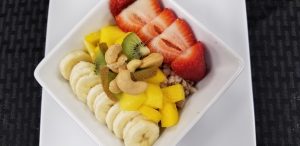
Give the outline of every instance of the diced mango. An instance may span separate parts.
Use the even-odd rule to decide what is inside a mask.
[[[124,39],[130,32],[127,33],[120,37],[115,41],[115,44],[117,44],[121,45]]]
[[[162,109],[160,109],[161,115],[162,116],[161,119],[161,127],[170,127],[176,125],[178,123],[179,117],[178,111],[175,103],[169,102],[164,102]]]
[[[84,43],[87,50],[94,62],[97,56],[100,52],[99,48],[98,48],[91,43],[85,40]]]
[[[149,120],[150,120],[157,123],[161,120],[161,116],[160,112],[148,106],[143,105],[139,108],[139,112],[145,117]]]
[[[163,95],[162,91],[159,86],[159,85],[148,83],[148,86],[145,92],[147,96],[146,100],[144,104],[153,108],[162,108],[163,100]]]
[[[177,84],[163,88],[162,89],[163,95],[168,98],[173,102],[174,102],[174,103],[185,99],[185,94],[183,86],[180,84]]]
[[[119,102],[120,102],[120,106],[122,110],[126,110],[130,111],[134,110],[138,110],[141,105],[143,104],[146,99],[146,95],[144,93],[136,95],[132,95],[124,93],[123,93]]]
[[[166,80],[166,76],[165,75],[160,69],[158,69],[156,75],[146,80],[148,82],[156,84],[160,84],[160,83],[165,81]]]
[[[126,34],[126,33],[122,31],[119,27],[115,26],[106,26],[101,29],[101,42],[107,43],[108,47],[114,44],[118,39]]]
[[[86,41],[94,45],[95,47],[99,41],[100,42],[101,31],[98,31],[96,32],[91,33],[86,36],[85,37],[85,41]]]

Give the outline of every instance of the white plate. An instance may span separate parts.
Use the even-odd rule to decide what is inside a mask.
[[[243,137],[238,139],[235,139],[236,142],[231,141],[229,144],[234,144],[242,140],[248,144],[253,145],[251,144],[255,144],[254,138],[253,121],[253,113],[251,96],[251,92],[249,92],[251,88],[250,87],[251,87],[249,83],[250,79],[248,75],[243,79],[246,79],[246,83],[244,86],[249,87],[245,89],[248,90],[248,95],[245,95],[247,96],[240,99],[247,99],[249,100],[245,100],[238,105],[235,106],[237,107],[241,107],[239,106],[244,104],[242,103],[245,103],[248,114],[244,115],[247,117],[241,121],[246,121],[246,122],[235,125],[238,126],[244,127],[240,129],[243,130],[243,128],[248,130],[247,134],[243,134]],[[47,126],[42,126],[45,125],[43,122],[45,118],[43,117],[48,117],[47,119],[49,118],[43,111],[42,113],[43,118],[42,116],[41,137],[41,145],[46,141],[42,139],[46,139],[44,135],[46,135],[46,133],[43,127],[45,127]],[[79,133],[77,134],[73,132],[63,136],[62,139],[69,136],[73,136],[82,135]],[[227,122],[226,117],[230,117],[230,115],[228,115],[224,117],[223,115],[220,115],[216,118],[223,117],[224,119],[224,123],[226,123]],[[53,141],[51,145],[53,145],[53,143],[57,143],[55,141],[49,140],[51,139],[51,137],[47,137],[47,139],[49,139],[45,144],[50,144],[51,142],[49,141]],[[57,127],[55,126],[62,128],[63,125],[53,124],[53,127],[51,128]],[[216,130],[217,133],[222,133],[222,130],[225,128],[221,128]],[[203,135],[204,136],[199,136],[200,141],[202,139],[204,140],[208,138],[206,137]],[[215,140],[214,138],[211,140],[217,141],[221,140],[222,142],[222,139],[220,139],[216,137],[217,138]],[[233,129],[229,131],[226,131],[228,136],[228,133],[232,133],[230,132],[235,130]],[[52,30],[50,32],[48,28],[48,35],[51,35]],[[205,135],[209,134],[211,130],[209,131],[207,131]],[[235,94],[239,92],[240,90],[238,91],[236,91],[232,94]],[[74,130],[72,127],[71,125],[69,130]],[[213,124],[216,121],[211,121],[209,122]],[[49,24],[51,20],[51,19],[50,14],[49,19]],[[236,113],[236,111],[231,111],[231,113]],[[244,111],[243,108],[240,108],[238,109]],[[246,46],[247,44],[247,42],[245,38],[244,42],[246,42]],[[43,107],[46,107],[46,104],[43,104]],[[62,116],[56,116],[56,118],[60,117],[64,117]],[[244,128],[245,125],[248,125],[247,128]],[[46,103],[45,99],[44,101],[43,99],[43,103]],[[50,6],[50,13],[51,11],[51,4]],[[59,136],[59,132],[55,134],[57,135],[58,134]],[[248,57],[246,57],[247,61],[248,61]],[[75,143],[77,142],[73,139],[72,141],[75,141]],[[51,126],[51,125],[48,124],[49,125],[46,127]],[[222,23],[225,25],[226,25],[226,23]],[[51,135],[54,136],[54,133]],[[192,144],[194,143],[190,143],[188,144]],[[217,125],[221,125],[221,122],[220,124]],[[243,36],[244,38],[246,37],[244,36]],[[195,136],[195,135],[196,134],[192,135]],[[215,135],[217,136],[219,134]],[[79,142],[81,142],[80,139]],[[204,143],[203,143],[204,145],[206,144]],[[54,144],[55,145],[57,145],[58,144]],[[68,15],[71,16],[73,15]],[[56,21],[59,22],[61,21]],[[248,63],[249,65],[249,62],[247,62]],[[217,121],[218,122],[221,120]],[[237,122],[232,122],[235,123]],[[50,129],[49,127],[48,130]],[[189,141],[192,142],[194,141]],[[208,144],[210,143],[205,143]],[[204,20],[203,22],[205,22]],[[243,29],[245,29],[244,27]],[[247,50],[247,46],[246,47]],[[247,52],[249,51],[245,51]],[[248,81],[248,85],[247,83]],[[224,96],[223,98],[225,98]],[[51,102],[50,100],[49,102]],[[238,101],[237,103],[239,103]],[[230,113],[229,111],[228,113]],[[51,114],[50,112],[49,114]],[[200,121],[199,123],[201,123]],[[198,127],[197,125],[196,127]],[[196,138],[195,140],[197,140]],[[196,144],[195,142],[194,144]],[[69,145],[68,143],[67,145]],[[77,10],[78,12],[78,9]],[[48,38],[49,40],[49,37]],[[220,132],[217,132],[218,131]]]

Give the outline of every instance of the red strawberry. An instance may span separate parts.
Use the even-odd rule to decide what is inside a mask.
[[[191,28],[190,27],[187,22],[181,19],[178,19],[170,25],[163,33],[158,36],[161,38],[167,41],[175,47],[183,51],[190,47],[194,44],[196,43],[196,39]]]
[[[156,17],[150,22],[140,29],[138,33],[137,33],[139,37],[144,41],[142,42],[147,42],[154,38],[155,37],[160,34],[170,25],[175,21],[177,17],[176,16],[174,12],[170,9],[166,8]]]
[[[144,25],[148,23],[159,14],[162,10],[162,8],[158,0],[137,0],[126,8],[120,14],[116,16],[116,22],[119,27],[124,31],[129,32],[138,32]]]
[[[198,81],[202,79],[205,76],[206,72],[205,54],[205,50],[204,45],[200,42],[198,42],[195,44],[190,48],[186,50],[172,62],[171,67],[174,72],[178,75],[185,79],[194,81]]]
[[[110,10],[113,16],[117,16],[120,12],[134,2],[136,0],[110,0],[109,6],[110,4]]]
[[[176,57],[180,55],[181,51],[181,50],[176,49],[171,46],[169,46],[169,43],[164,40],[159,37],[154,38],[148,45],[147,45],[151,51],[152,52],[158,52],[162,54],[164,58],[164,62],[170,64]]]

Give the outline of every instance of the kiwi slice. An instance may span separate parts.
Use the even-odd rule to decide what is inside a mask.
[[[99,69],[105,66],[106,64],[106,63],[103,51],[102,50],[98,44],[97,47],[94,49],[100,50],[96,52],[98,52],[96,55],[95,61],[96,71],[95,69],[97,75],[99,73]]]
[[[110,76],[109,78],[110,74],[109,76],[110,73],[108,72],[110,72],[108,67],[104,67],[100,68],[100,76],[103,88],[103,90],[106,94],[111,100],[116,102],[117,100],[117,99],[113,93],[109,90]]]
[[[136,59],[140,59],[141,57],[146,55],[150,53],[150,51],[148,47],[146,46],[145,45],[138,36],[134,33],[129,33],[124,39],[122,43],[122,48],[123,48],[122,52],[127,56],[129,60]]]
[[[137,81],[142,81],[150,78],[156,75],[157,71],[158,71],[158,67],[157,66],[153,66],[153,67],[146,68],[141,70],[139,70],[131,74],[133,79]]]

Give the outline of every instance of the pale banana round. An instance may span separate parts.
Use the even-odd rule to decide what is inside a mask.
[[[76,89],[75,88],[78,81],[81,77],[85,75],[94,74],[95,66],[94,64],[88,62],[82,61],[78,63],[73,67],[73,68],[70,75],[69,82],[72,89],[74,93],[76,93]]]
[[[86,98],[90,89],[96,85],[102,82],[101,81],[101,80],[99,76],[95,74],[89,74],[91,75],[86,75],[80,78],[77,83],[76,86],[76,94],[79,99],[83,102],[86,103]]]
[[[116,117],[113,123],[113,131],[114,133],[117,137],[122,139],[123,137],[123,132],[124,128],[127,124],[129,122],[135,118],[136,117],[140,115],[139,112],[135,111],[121,111]]]
[[[102,86],[102,84],[98,84],[96,85],[89,90],[87,97],[87,104],[90,110],[93,112],[94,110],[93,106],[96,98],[97,96],[104,92]]]
[[[109,110],[114,104],[116,102],[112,101],[104,92],[102,93],[96,97],[96,99],[94,103],[94,110],[96,119],[101,123],[105,123],[105,119],[107,114]]]
[[[159,129],[158,125],[154,123],[147,120],[138,120],[135,124],[131,126],[131,127],[128,131],[124,137],[124,142],[125,146],[152,146],[159,136]]]
[[[127,123],[123,131],[123,140],[125,136],[126,134],[127,136],[127,134],[133,125],[134,125],[140,120],[145,120],[144,116],[141,115],[134,118],[134,119]]]
[[[112,131],[113,127],[113,123],[116,117],[121,110],[119,104],[120,103],[117,103],[111,107],[108,112],[105,119],[108,129]]]
[[[74,65],[81,61],[93,62],[90,56],[85,52],[81,50],[76,50],[78,51],[74,51],[65,56],[61,61],[59,66],[60,70],[61,73],[63,77],[67,80],[69,80],[70,74],[72,69]]]

